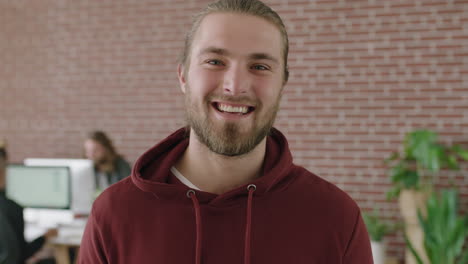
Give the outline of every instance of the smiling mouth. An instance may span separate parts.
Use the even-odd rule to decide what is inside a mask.
[[[214,108],[220,112],[225,113],[241,115],[246,115],[254,111],[255,109],[255,107],[243,105],[231,105],[218,102],[213,102],[212,105]]]

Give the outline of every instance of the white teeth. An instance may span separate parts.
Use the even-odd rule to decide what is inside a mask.
[[[220,111],[234,113],[240,113],[244,114],[248,112],[248,107],[244,106],[232,106],[219,103],[217,104]]]

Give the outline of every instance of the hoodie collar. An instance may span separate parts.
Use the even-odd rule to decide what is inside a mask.
[[[143,191],[151,193],[158,198],[163,199],[183,200],[187,201],[186,193],[189,188],[187,186],[178,184],[170,184],[169,179],[171,175],[170,169],[184,153],[189,143],[188,132],[185,128],[181,128],[142,155],[136,162],[132,170],[131,179],[136,186]],[[201,191],[196,191],[200,203],[210,203],[211,205],[222,204],[232,200],[237,196],[248,196],[247,184],[255,184],[257,188],[255,192],[255,196],[260,196],[279,188],[285,186],[287,177],[293,166],[292,162],[292,158],[286,138],[279,130],[272,128],[267,138],[266,149],[266,153],[263,166],[263,172],[261,176],[251,182],[220,195]]]

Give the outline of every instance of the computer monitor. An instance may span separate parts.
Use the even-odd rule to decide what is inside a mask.
[[[17,165],[8,165],[6,169],[6,196],[15,201],[24,207],[36,208],[59,209],[69,209],[71,202],[71,185],[70,172],[68,167],[44,167]]]
[[[71,202],[71,210],[78,214],[89,214],[94,199],[96,187],[95,188],[94,167],[92,160],[82,159],[59,159],[37,158],[29,158],[24,160],[24,164],[28,166],[66,166],[70,168],[71,176],[72,199]]]

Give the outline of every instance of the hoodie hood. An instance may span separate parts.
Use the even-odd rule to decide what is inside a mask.
[[[184,153],[189,143],[189,131],[185,128],[181,128],[142,155],[136,162],[131,175],[131,179],[136,186],[143,191],[151,193],[158,198],[163,199],[187,199],[186,193],[190,188],[182,184],[170,184],[169,180],[172,174],[170,169]],[[286,138],[279,130],[272,128],[267,138],[266,147],[266,153],[263,166],[263,171],[260,177],[249,183],[229,191],[220,195],[201,191],[195,191],[198,199],[200,203],[208,203],[215,205],[232,202],[233,198],[237,196],[244,196],[248,195],[247,185],[252,184],[256,186],[255,196],[261,196],[278,189],[281,189],[288,185],[288,176],[290,171],[293,167],[292,158]]]

